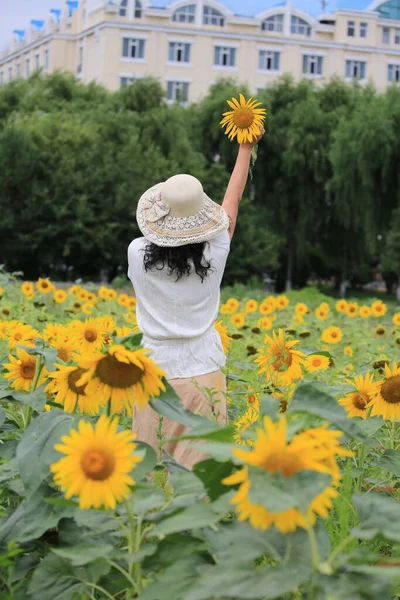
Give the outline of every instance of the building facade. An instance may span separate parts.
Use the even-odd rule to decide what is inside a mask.
[[[190,102],[199,100],[217,79],[229,76],[247,84],[252,93],[266,86],[285,73],[291,73],[296,79],[310,78],[322,84],[335,75],[347,80],[372,81],[380,91],[391,84],[400,83],[400,0],[376,0],[364,10],[340,9],[315,17],[293,6],[291,1],[271,7],[253,16],[240,16],[216,0],[177,0],[163,7],[154,7],[142,0],[121,0],[117,3],[104,0],[69,0],[63,10],[52,10],[47,21],[32,21],[29,31],[15,30],[10,45],[0,56],[0,85],[19,77],[28,77],[38,68],[50,73],[58,70],[69,71],[84,82],[96,81],[113,91],[149,74],[160,79],[170,101]]]

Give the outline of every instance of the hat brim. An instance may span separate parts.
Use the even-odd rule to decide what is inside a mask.
[[[204,207],[194,215],[186,217],[175,217],[168,214],[160,218],[156,221],[146,218],[147,206],[153,201],[160,192],[162,182],[148,189],[139,199],[136,214],[137,222],[140,230],[144,237],[154,244],[164,247],[177,247],[189,244],[205,242],[212,239],[228,229],[229,221],[226,211],[204,193]]]

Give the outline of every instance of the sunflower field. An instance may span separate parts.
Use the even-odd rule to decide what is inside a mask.
[[[361,305],[350,299],[335,301],[316,292],[292,292],[286,296],[243,293],[235,298],[223,291],[217,326],[227,358],[229,424],[225,426],[184,410],[160,368],[142,346],[135,314],[135,297],[108,287],[74,285],[68,289],[56,288],[48,278],[29,283],[0,273],[0,496],[0,597],[5,600],[114,600],[225,600],[230,599],[333,600],[396,599],[400,593],[400,309],[374,297]],[[171,418],[188,428],[182,439],[204,453],[204,459],[188,471],[163,452],[162,418]],[[159,448],[155,450],[132,435],[132,414],[150,403],[159,416]]]

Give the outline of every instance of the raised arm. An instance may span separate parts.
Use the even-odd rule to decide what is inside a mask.
[[[264,132],[263,129],[260,135],[253,143],[240,144],[238,154],[236,161],[225,195],[222,205],[229,217],[229,233],[231,240],[236,226],[239,205],[247,182],[250,164],[251,152],[254,145],[256,145],[261,138]]]

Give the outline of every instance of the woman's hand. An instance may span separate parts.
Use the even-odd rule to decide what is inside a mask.
[[[264,128],[260,128],[260,132],[258,136],[251,142],[248,142],[240,144],[241,147],[245,147],[250,149],[251,150],[257,145],[262,138],[265,132],[265,130]]]

